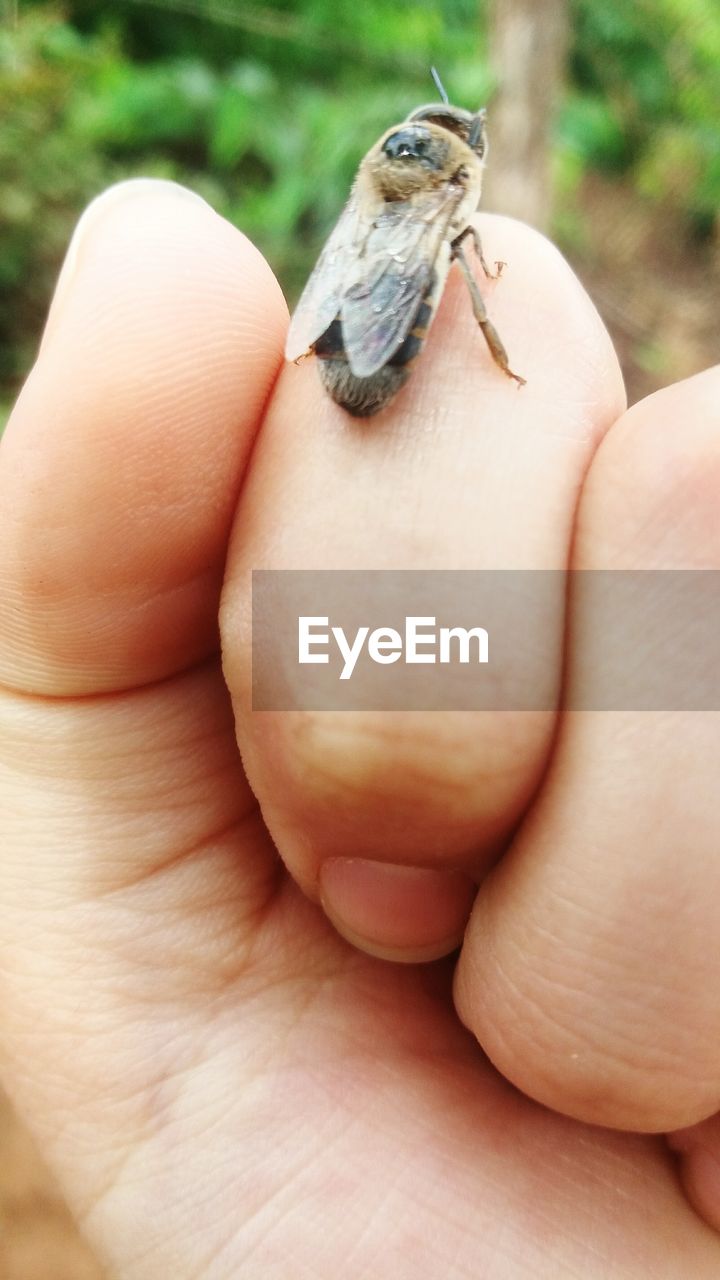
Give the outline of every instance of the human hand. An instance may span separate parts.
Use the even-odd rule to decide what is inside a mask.
[[[489,291],[491,313],[528,385],[520,394],[495,370],[470,320],[462,282],[451,280],[424,357],[388,419],[353,424],[322,393],[311,361],[278,374],[287,315],[278,287],[254,248],[199,200],[165,183],[118,187],[93,207],[68,257],[39,356],[1,444],[3,533],[0,613],[4,1072],[11,1094],[30,1121],[86,1232],[122,1279],[408,1277],[717,1277],[720,1241],[686,1202],[662,1133],[713,1115],[719,1091],[715,716],[574,715],[558,727],[550,714],[368,716],[249,713],[248,574],[253,567],[494,568],[709,566],[717,562],[717,370],[655,396],[622,418],[622,387],[612,347],[578,282],[550,245],[518,223],[483,217],[485,251],[511,264]],[[712,1118],[684,1164],[688,1188],[707,1218],[720,1225],[720,1195],[709,1154],[720,1146]],[[450,959],[427,967],[372,958],[340,938],[316,903],[320,889],[337,925],[366,947],[410,961],[443,954],[460,939],[475,899],[454,981]],[[223,678],[215,632],[222,579]],[[378,883],[360,858],[395,866]],[[566,620],[558,611],[556,657],[559,677]]]

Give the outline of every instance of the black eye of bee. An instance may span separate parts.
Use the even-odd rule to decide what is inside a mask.
[[[383,146],[383,152],[392,159],[422,159],[426,157],[429,139],[427,134],[419,134],[417,130],[411,129],[403,129],[392,135],[386,140]]]
[[[388,137],[382,147],[382,152],[392,160],[415,162],[432,169],[442,168],[447,152],[447,147],[422,126],[410,126],[399,130]]]

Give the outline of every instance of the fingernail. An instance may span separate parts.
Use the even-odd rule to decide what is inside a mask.
[[[381,958],[410,963],[420,963],[448,954],[460,944],[476,891],[476,885],[469,877],[459,872],[395,865],[365,859],[340,857],[327,860],[320,870],[320,892],[323,908],[338,932],[356,947]]]
[[[166,180],[146,178],[134,178],[115,184],[93,199],[79,218],[70,241],[57,281],[41,341],[41,349],[54,331],[82,262],[85,247],[96,229],[113,210],[140,197],[155,195],[171,200],[189,201],[210,208],[207,202],[193,192],[179,184]]]
[[[685,1133],[667,1135],[670,1147],[677,1154],[680,1164],[680,1175],[688,1198],[696,1210],[716,1231],[720,1229],[720,1161],[713,1147],[697,1141],[685,1130]]]

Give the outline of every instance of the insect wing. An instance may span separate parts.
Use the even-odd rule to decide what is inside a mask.
[[[463,195],[463,191],[446,185],[408,200],[391,202],[377,218],[366,240],[362,257],[353,265],[354,279],[346,286],[340,310],[344,346],[352,373],[358,377],[369,377],[389,362],[410,331],[429,286],[440,247],[448,235],[449,225]]]
[[[351,261],[356,251],[356,244],[362,220],[356,198],[352,195],[335,226],[301,295],[289,326],[285,351],[286,359],[293,360],[306,353],[339,314],[347,284]]]

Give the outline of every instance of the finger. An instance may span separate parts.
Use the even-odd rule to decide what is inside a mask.
[[[476,327],[462,277],[453,271],[425,350],[411,381],[386,413],[368,421],[354,421],[324,395],[312,361],[285,369],[270,407],[235,527],[222,613],[225,672],[235,701],[243,759],[273,837],[294,876],[312,898],[322,897],[329,915],[345,935],[374,953],[412,960],[439,954],[457,945],[478,877],[526,806],[545,762],[554,718],[546,713],[250,713],[250,570],[255,569],[558,568],[566,564],[578,488],[597,440],[622,404],[622,384],[609,340],[587,296],[557,251],[538,234],[511,220],[485,216],[482,225],[486,255],[510,261],[500,282],[487,286],[487,309],[527,387],[520,390],[495,367]],[[543,681],[557,682],[562,644],[562,600],[558,598]]]
[[[217,651],[217,606],[231,515],[266,397],[276,373],[286,324],[285,304],[270,270],[247,240],[194,195],[170,183],[137,181],[115,187],[91,205],[79,225],[62,272],[38,360],[11,419],[0,452],[0,504],[5,522],[0,553],[0,713],[1,863],[8,973],[19,967],[24,938],[44,919],[37,963],[41,969],[53,949],[51,918],[59,935],[80,899],[112,898],[165,868],[160,894],[166,918],[179,926],[186,965],[173,961],[170,980],[193,975],[206,928],[198,908],[201,898],[229,905],[235,955],[240,949],[238,900],[252,912],[275,872],[276,860],[263,835],[238,757]],[[11,1023],[7,991],[5,1028]]]
[[[278,286],[255,249],[201,201],[171,184],[135,182],[110,190],[84,216],[61,277],[39,358],[13,415],[0,449],[0,506],[4,521],[0,557],[0,861],[3,1077],[17,1105],[30,1119],[48,1159],[56,1161],[76,1211],[88,1213],[127,1172],[140,1135],[157,1122],[158,1082],[171,1076],[181,1039],[197,1067],[198,1024],[216,995],[223,998],[247,960],[261,907],[274,893],[277,862],[243,775],[217,652],[217,607],[228,532],[245,465],[280,358],[287,314]]]
[[[62,273],[39,357],[7,426],[0,456],[0,506],[4,521],[0,586],[0,681],[20,689],[57,694],[92,693],[159,679],[202,659],[216,647],[216,612],[228,533],[242,473],[278,365],[285,322],[284,301],[268,267],[248,241],[190,192],[169,183],[138,181],[119,185],[94,202],[81,220]]]
[[[673,710],[671,686],[665,710],[575,711],[563,721],[557,749],[541,797],[513,847],[479,895],[456,980],[459,1011],[499,1069],[528,1094],[550,1106],[590,1122],[649,1132],[687,1125],[715,1111],[720,1097],[720,876],[716,765],[720,749],[718,713]],[[575,562],[578,569],[695,569],[720,567],[717,497],[720,468],[719,368],[658,394],[630,410],[607,437],[592,466],[580,510]],[[582,685],[603,620],[579,603],[569,619],[569,696]],[[657,598],[657,618],[671,622],[681,664],[702,664],[710,656],[684,647],[684,619],[671,594]],[[647,613],[643,647],[629,656],[640,667],[657,662],[655,619]],[[666,574],[657,590],[675,591],[676,576]]]

